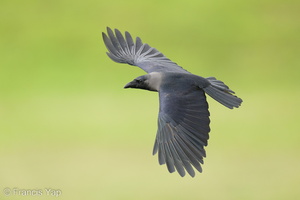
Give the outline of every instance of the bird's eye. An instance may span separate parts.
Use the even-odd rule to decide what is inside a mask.
[[[139,79],[136,79],[137,84],[138,83],[139,83],[143,82]]]

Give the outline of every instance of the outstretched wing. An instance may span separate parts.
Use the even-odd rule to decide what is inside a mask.
[[[189,73],[178,65],[167,58],[160,52],[154,48],[150,47],[149,45],[145,43],[143,44],[140,38],[137,36],[135,43],[132,37],[128,32],[125,32],[125,38],[118,29],[115,29],[115,35],[110,28],[107,27],[107,32],[108,36],[104,33],[102,33],[103,39],[106,46],[109,51],[107,54],[113,61],[120,63],[126,63],[132,65],[138,66],[139,67],[148,73],[155,72],[170,72]]]
[[[176,91],[176,95],[172,92],[168,92],[160,91],[160,109],[158,121],[158,130],[153,151],[153,155],[158,152],[158,159],[160,164],[166,164],[170,174],[176,170],[183,178],[186,170],[192,177],[196,176],[193,167],[202,172],[201,164],[203,164],[203,159],[206,155],[204,146],[207,146],[207,140],[210,138],[208,134],[210,130],[209,125],[210,121],[207,101],[203,90],[199,89],[191,89],[193,90],[180,92]]]

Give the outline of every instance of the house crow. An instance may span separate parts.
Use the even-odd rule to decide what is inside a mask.
[[[203,158],[206,157],[205,147],[209,138],[210,124],[208,105],[206,98],[206,93],[217,101],[230,109],[239,107],[242,103],[242,99],[238,98],[231,89],[221,81],[213,77],[206,78],[192,74],[175,63],[166,57],[159,51],[145,43],[144,44],[138,36],[134,41],[131,35],[126,31],[124,37],[119,30],[115,29],[114,33],[110,28],[107,28],[107,34],[102,33],[104,42],[108,50],[107,55],[114,61],[118,63],[125,63],[136,66],[147,72],[147,74],[136,78],[132,81],[126,84],[124,88],[135,88],[158,92],[160,104],[158,118],[158,128],[152,155],[158,153],[158,158],[159,164],[166,164],[167,168],[170,173],[177,171],[183,177],[187,173],[194,178],[195,174],[195,169],[202,173]]]

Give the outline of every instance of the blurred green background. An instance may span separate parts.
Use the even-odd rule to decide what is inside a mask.
[[[139,1],[117,1],[87,0],[83,1],[57,0],[0,0],[0,199],[57,199],[46,195],[45,188],[60,189],[62,194],[59,199],[204,199],[208,200],[287,199],[300,199],[300,137],[299,133],[300,67],[300,3],[296,0],[213,0],[173,1],[169,0]],[[134,36],[140,36],[143,41],[158,49],[171,59],[191,72],[205,77],[214,76],[228,84],[244,101],[239,109],[230,110],[208,98],[212,120],[209,144],[202,174],[198,173],[195,178],[181,178],[177,173],[169,174],[165,166],[159,166],[156,156],[151,156],[157,125],[158,97],[156,93],[139,90],[123,90],[124,85],[136,77],[146,73],[138,68],[114,63],[106,56],[106,50],[101,37],[101,32],[106,30],[106,26],[130,32]],[[2,189],[7,188],[44,190],[42,196],[5,195]]]

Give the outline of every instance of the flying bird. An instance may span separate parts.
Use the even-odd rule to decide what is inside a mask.
[[[158,126],[155,142],[153,150],[153,155],[158,154],[158,161],[160,165],[166,164],[167,168],[170,173],[177,171],[183,177],[187,172],[191,177],[195,176],[195,169],[202,173],[203,158],[207,156],[204,148],[208,143],[210,129],[209,125],[210,123],[208,105],[206,98],[206,94],[230,109],[237,108],[241,105],[242,99],[237,97],[231,89],[221,81],[213,77],[206,78],[192,74],[169,59],[156,49],[145,43],[138,37],[134,41],[130,33],[126,32],[124,36],[118,29],[112,30],[107,27],[107,34],[102,33],[104,42],[108,50],[107,55],[114,61],[118,63],[124,63],[138,67],[147,72],[147,74],[136,78],[124,86],[124,88],[133,88],[159,92],[159,103]]]

